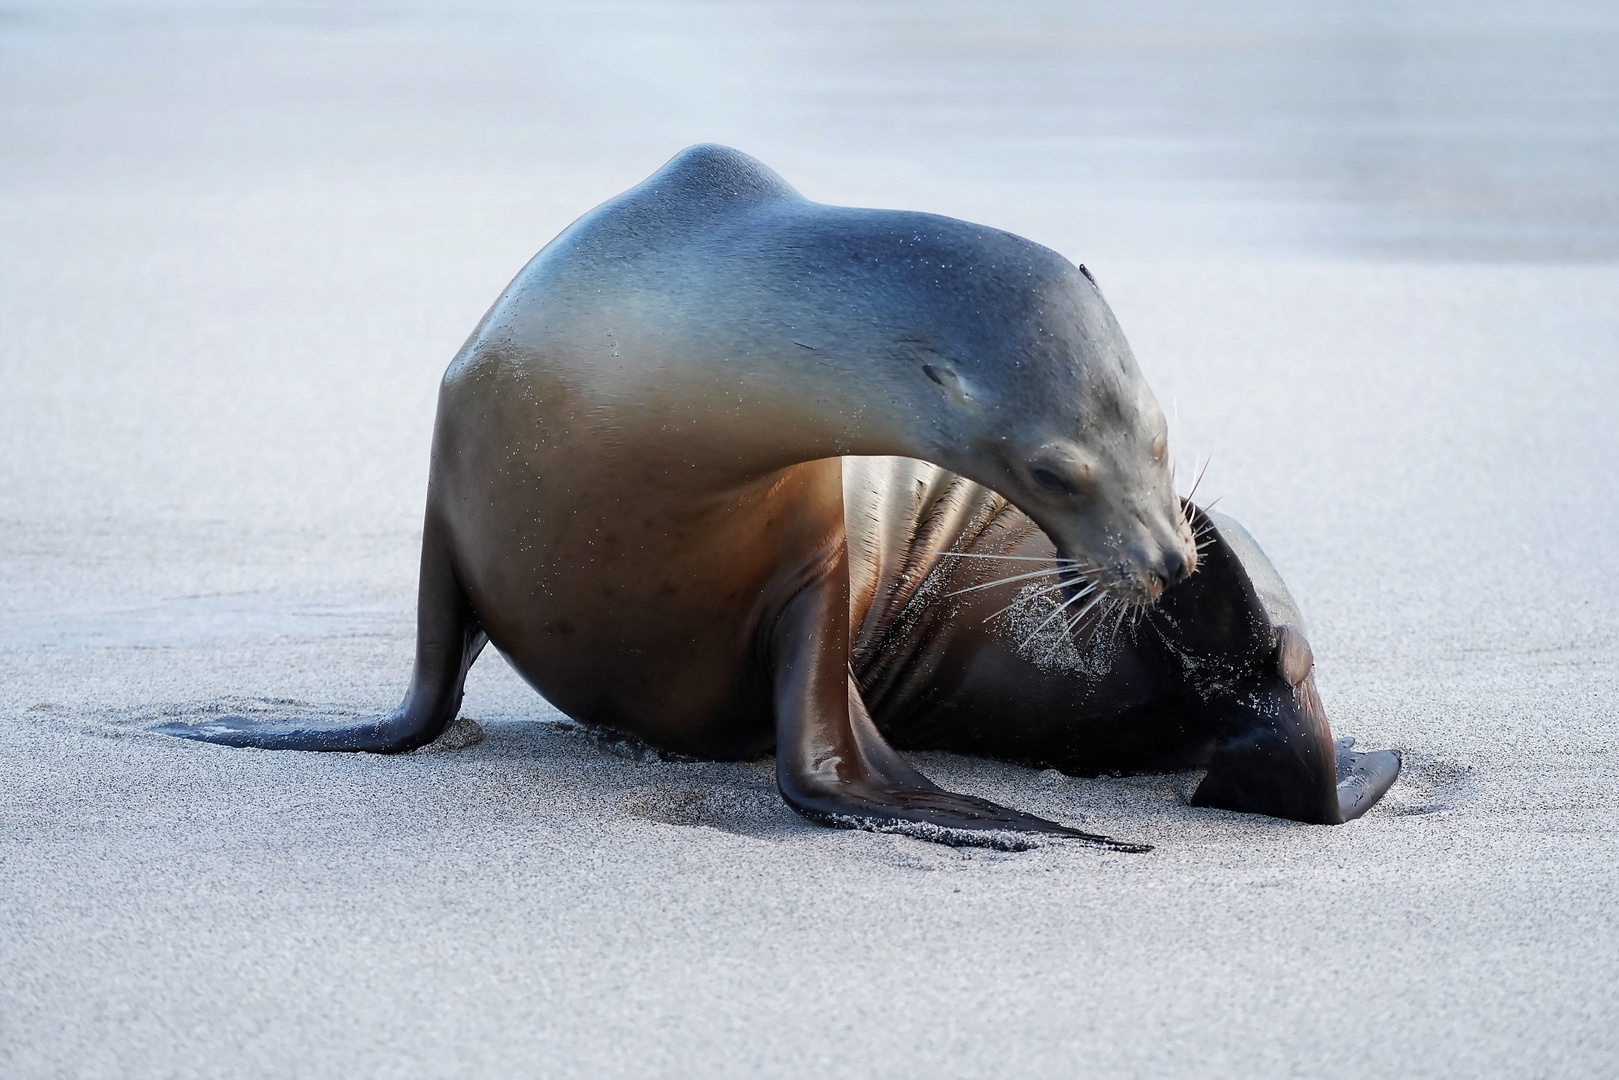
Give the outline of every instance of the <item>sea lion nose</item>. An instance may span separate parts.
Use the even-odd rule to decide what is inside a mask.
[[[1191,563],[1187,554],[1177,546],[1165,550],[1161,558],[1162,565],[1159,574],[1166,589],[1186,579],[1191,573]]]

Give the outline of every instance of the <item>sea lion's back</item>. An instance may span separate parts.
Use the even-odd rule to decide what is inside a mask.
[[[684,149],[644,181],[582,215],[541,252],[537,259],[553,248],[565,249],[568,253],[615,259],[632,258],[654,252],[670,241],[677,241],[692,231],[713,227],[716,220],[758,208],[762,204],[784,201],[805,202],[802,196],[773,170],[748,155],[728,147],[706,144]]]

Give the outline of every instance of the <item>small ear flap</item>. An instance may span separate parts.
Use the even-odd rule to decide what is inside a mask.
[[[948,363],[924,363],[922,369],[924,374],[941,388],[956,405],[965,407],[975,403],[968,385]]]
[[[1283,624],[1276,627],[1278,639],[1278,670],[1290,685],[1296,687],[1308,677],[1314,666],[1313,652],[1305,636],[1293,627]]]

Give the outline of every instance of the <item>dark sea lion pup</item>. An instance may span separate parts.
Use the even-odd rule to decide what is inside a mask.
[[[1141,850],[934,786],[885,741],[854,667],[851,574],[869,577],[846,541],[844,456],[897,456],[934,463],[977,491],[1015,503],[1074,595],[1092,589],[1120,610],[1138,614],[1191,576],[1198,559],[1192,526],[1173,490],[1164,418],[1093,280],[1054,252],[1004,232],[932,215],[823,206],[806,200],[758,161],[722,147],[687,149],[647,181],[579,219],[538,254],[500,297],[447,370],[439,396],[423,538],[415,670],[403,704],[393,714],[348,728],[231,719],[161,731],[231,745],[286,749],[400,752],[429,743],[455,719],[467,670],[487,640],[549,701],[575,719],[625,730],[669,751],[710,758],[747,758],[774,750],[781,796],[804,816],[835,825],[903,831],[955,843],[995,843],[1008,832],[1053,834]],[[1229,719],[1209,775],[1230,742],[1239,780],[1264,771],[1270,742]],[[1022,693],[1011,687],[962,729],[1019,728]],[[948,695],[952,672],[940,670],[936,695]]]
[[[1206,768],[1192,803],[1332,825],[1361,816],[1387,791],[1400,769],[1395,752],[1354,753],[1351,739],[1334,743],[1314,684],[1313,658],[1298,608],[1267,557],[1240,524],[1229,517],[1184,504],[1199,541],[1198,570],[1146,608],[1110,597],[1086,570],[1058,563],[1052,543],[1032,521],[995,492],[921,461],[874,458],[845,461],[845,495],[853,586],[854,665],[863,700],[891,746],[982,754],[1084,775]]]

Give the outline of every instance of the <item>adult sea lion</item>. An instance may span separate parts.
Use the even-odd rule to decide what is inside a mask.
[[[878,727],[898,733],[953,691],[989,710],[955,727],[971,741],[996,724],[1019,726],[1022,694],[953,679],[941,666],[933,689],[872,715],[867,687],[889,646],[859,647],[871,610],[852,622],[870,575],[869,546],[846,541],[846,456],[916,458],[1025,514],[1071,600],[1090,590],[1137,614],[1189,578],[1199,561],[1191,523],[1172,487],[1165,420],[1093,279],[1054,252],[1004,232],[932,215],[834,207],[809,202],[763,165],[731,149],[707,146],[684,151],[648,180],[581,218],[545,247],[505,290],[448,368],[439,397],[423,537],[415,669],[402,706],[378,720],[346,727],[227,720],[159,729],[189,738],[260,748],[400,752],[431,742],[457,715],[466,672],[487,640],[549,701],[577,720],[626,730],[661,748],[698,757],[745,758],[774,750],[782,798],[811,819],[852,827],[898,829],[953,842],[988,842],[990,832],[1050,833],[1138,849],[932,785],[891,747]]]

